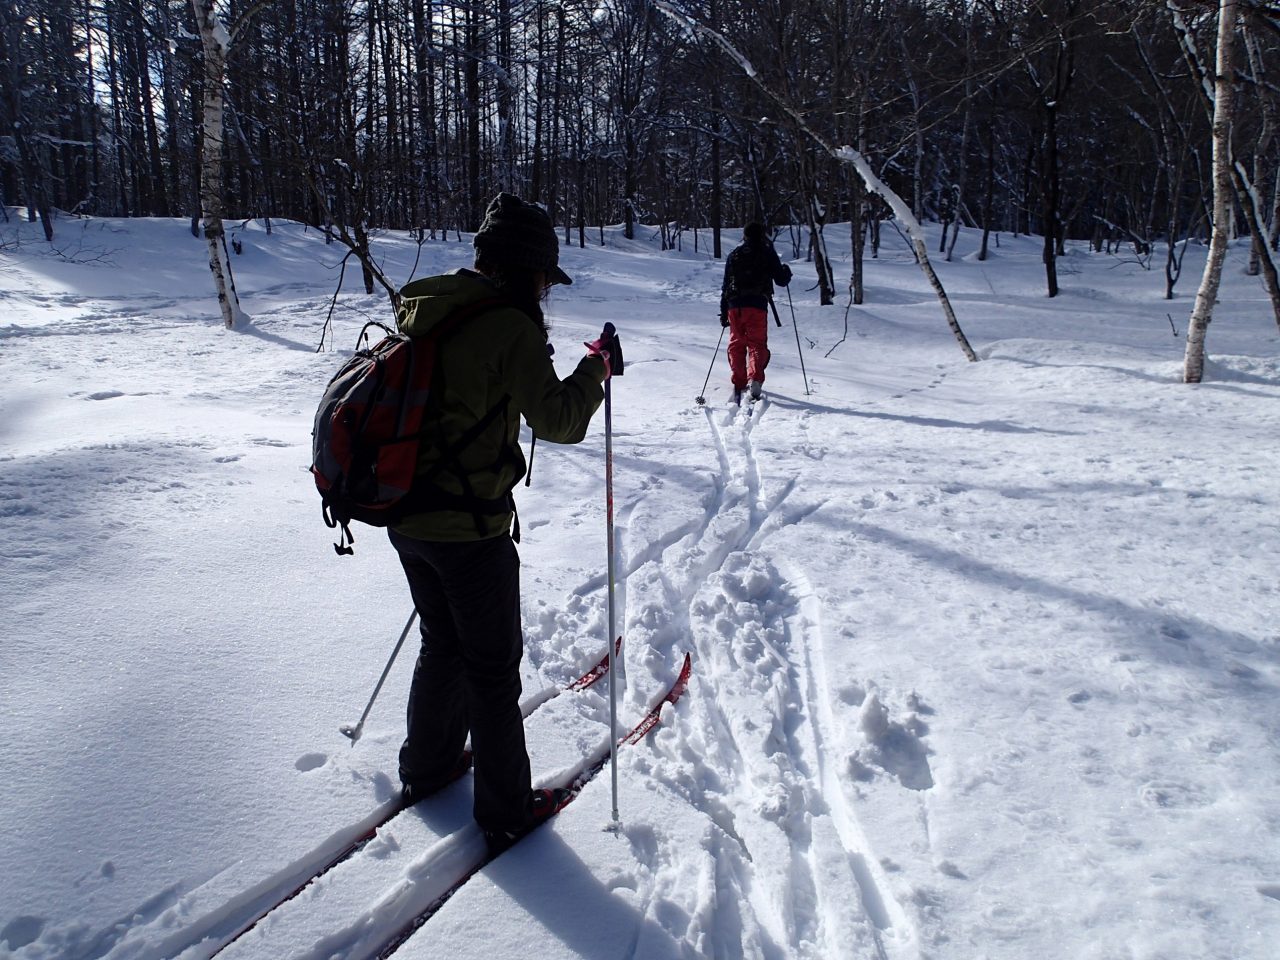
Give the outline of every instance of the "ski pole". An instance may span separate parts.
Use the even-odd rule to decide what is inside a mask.
[[[794,307],[788,285],[787,289],[789,306],[793,320],[793,327],[795,330],[798,352],[805,384],[805,392],[806,396],[810,396],[810,391],[804,364],[802,351]]]
[[[701,393],[696,398],[696,403],[701,406],[706,404],[705,392],[715,361],[719,355],[720,345],[722,343],[726,327],[722,326],[720,335],[713,355]]]
[[[417,616],[416,607],[411,614],[376,685],[365,709],[357,724],[353,725],[344,725],[339,728],[340,732],[351,740],[353,748],[362,735],[362,728],[402,646],[406,639]]]
[[[612,797],[612,823],[616,826],[619,822],[617,757],[616,662],[617,649],[616,638],[614,514],[613,483],[611,376],[604,381],[605,399],[605,458],[608,598],[608,636],[610,719],[610,758]],[[616,331],[611,323],[606,323],[602,339],[614,338]],[[610,371],[620,376],[623,368],[619,346],[616,371]]]
[[[769,296],[768,302],[774,317],[776,326],[780,328],[782,327],[782,323],[772,296]]]

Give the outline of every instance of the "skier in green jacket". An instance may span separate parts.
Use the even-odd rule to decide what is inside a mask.
[[[475,239],[474,269],[413,281],[402,289],[398,320],[402,333],[422,335],[459,308],[493,298],[495,305],[464,321],[440,342],[438,363],[426,409],[417,476],[429,490],[422,512],[411,514],[388,532],[404,569],[421,624],[422,642],[409,697],[407,735],[400,752],[399,771],[406,803],[427,795],[459,775],[475,759],[474,815],[492,848],[502,848],[556,810],[566,798],[550,790],[533,791],[519,702],[523,641],[520,620],[518,525],[512,491],[527,469],[518,441],[522,415],[537,438],[558,443],[579,443],[602,400],[612,342],[600,336],[570,375],[561,381],[552,366],[542,305],[551,286],[573,282],[558,265],[559,242],[546,211],[503,192],[492,201]],[[463,752],[469,732],[473,750]]]

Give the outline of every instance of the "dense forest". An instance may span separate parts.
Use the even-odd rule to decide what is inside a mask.
[[[603,224],[656,224],[655,244],[695,245],[721,256],[720,227],[757,220],[788,230],[794,255],[816,258],[823,302],[831,302],[836,282],[821,253],[824,225],[852,223],[860,256],[900,220],[826,144],[852,146],[921,221],[935,221],[938,252],[947,256],[957,225],[1044,236],[1048,264],[1069,238],[1163,268],[1171,291],[1187,240],[1209,237],[1214,214],[1213,129],[1215,60],[1224,8],[1234,21],[1229,81],[1235,105],[1229,128],[1237,196],[1226,207],[1231,237],[1254,236],[1255,262],[1280,243],[1280,3],[1266,0],[333,0],[0,0],[0,186],[5,207],[21,207],[53,237],[59,218],[80,215],[189,217],[197,235],[202,212],[238,219],[290,218],[321,226],[359,252],[376,229],[409,230],[425,241],[476,229],[487,198],[504,188],[547,206],[569,243],[586,244]]]

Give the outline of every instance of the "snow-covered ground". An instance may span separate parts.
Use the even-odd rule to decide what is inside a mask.
[[[899,238],[868,263],[866,306],[819,308],[803,258],[791,291],[809,385],[807,394],[785,291],[764,400],[751,415],[728,405],[727,363],[716,358],[705,408],[695,404],[720,334],[715,314],[722,264],[691,248],[663,254],[651,232],[563,253],[574,282],[549,308],[563,370],[606,319],[619,327],[629,366],[613,388],[618,601],[627,640],[618,714],[637,719],[693,653],[693,683],[660,729],[618,755],[620,828],[612,831],[608,768],[561,816],[477,875],[399,950],[398,957],[766,958],[1271,960],[1280,954],[1280,337],[1260,280],[1243,275],[1244,245],[1233,249],[1209,342],[1208,383],[1180,384],[1183,333],[1204,251],[1192,249],[1176,302],[1164,302],[1161,270],[1073,247],[1060,265],[1063,295],[1045,298],[1038,240],[1005,237],[984,263],[970,234],[938,269],[982,362],[967,363]],[[0,236],[0,685],[5,733],[0,743],[0,954],[17,958],[208,958],[268,894],[392,797],[411,654],[403,654],[355,747],[336,728],[357,719],[411,608],[399,568],[382,532],[359,527],[354,558],[336,557],[307,469],[314,405],[366,319],[389,319],[384,301],[354,292],[351,269],[335,313],[332,348],[316,353],[341,254],[295,224],[246,225],[235,274],[252,326],[222,330],[201,243],[178,221],[61,221],[56,255],[16,220]],[[607,644],[603,414],[579,447],[537,446],[532,487],[520,491],[528,696],[577,675]],[[467,779],[395,820],[365,848],[223,951],[224,958],[364,957],[473,844]],[[554,777],[608,737],[606,689],[551,699],[527,720],[535,776]],[[382,236],[378,251],[397,282],[469,263],[470,244]],[[830,227],[829,241],[847,281],[847,228]]]

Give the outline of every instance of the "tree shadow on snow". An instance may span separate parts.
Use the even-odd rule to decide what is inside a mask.
[[[251,321],[240,327],[234,332],[255,337],[261,340],[290,349],[310,353],[316,353],[315,345],[306,344],[263,330],[255,321]]]
[[[1271,654],[1261,639],[1220,627],[1200,618],[1183,613],[1172,615],[1137,605],[1119,598],[1080,590],[1037,577],[1010,570],[922,539],[910,537],[872,524],[853,520],[832,523],[872,542],[890,547],[960,576],[971,577],[1012,592],[1038,595],[1050,600],[1069,602],[1083,611],[1099,613],[1126,626],[1125,639],[1144,641],[1165,663],[1204,670],[1213,684],[1229,688],[1237,697],[1251,686],[1259,696],[1274,697],[1277,684],[1233,658],[1250,655],[1269,658]]]
[[[807,400],[800,400],[770,391],[769,402],[783,408],[820,413],[826,413],[865,419],[871,419],[898,422],[917,426],[975,430],[999,433],[1062,435],[1067,436],[1080,435],[1075,431],[1057,430],[1035,427],[1027,427],[1000,420],[981,421],[976,423],[918,416],[892,414],[875,411],[830,407]]]

